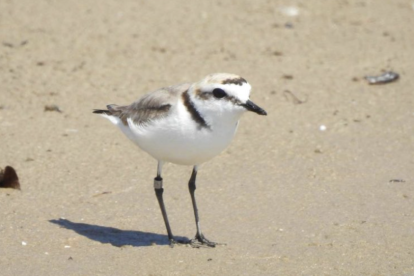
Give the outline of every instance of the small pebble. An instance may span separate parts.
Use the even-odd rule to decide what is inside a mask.
[[[294,27],[292,23],[288,22],[286,24],[285,22],[285,26],[284,24],[285,28],[289,29],[293,29]]]
[[[45,113],[47,111],[55,111],[61,113],[62,113],[62,110],[56,105],[45,105],[44,109]]]
[[[325,125],[321,125],[319,128],[320,131],[326,131],[327,127]]]
[[[6,167],[4,170],[0,168],[0,188],[11,188],[20,190],[21,189],[19,179],[16,172],[14,168],[10,166],[6,166]]]
[[[403,183],[406,181],[403,179],[392,179],[388,182],[393,183]]]
[[[286,7],[281,7],[280,10],[281,13],[287,16],[295,17],[299,15],[299,9],[297,7],[293,6],[284,6]]]

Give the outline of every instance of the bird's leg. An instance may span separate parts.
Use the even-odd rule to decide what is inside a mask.
[[[154,180],[154,188],[156,195],[162,214],[165,224],[167,230],[168,236],[170,242],[170,246],[172,246],[175,244],[179,243],[174,239],[169,222],[165,206],[163,199],[163,191],[164,193],[163,184],[163,180],[161,176],[161,172],[163,163],[159,161],[158,166],[157,176]]]
[[[163,194],[164,190],[162,184],[163,179],[159,176],[157,176],[154,180],[154,187],[156,195],[162,214],[165,224],[170,242],[174,241],[173,240],[173,237],[171,229],[169,223],[166,211],[165,206],[163,199]]]
[[[210,241],[205,238],[200,229],[198,210],[195,197],[196,181],[197,170],[197,166],[194,166],[191,177],[189,181],[189,191],[191,196],[194,212],[196,224],[197,232],[195,238],[192,240],[190,242],[192,246],[197,247],[204,245],[211,247],[216,247],[214,246],[218,243],[212,242]]]

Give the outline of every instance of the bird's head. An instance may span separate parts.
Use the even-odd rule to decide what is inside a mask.
[[[207,76],[197,83],[192,86],[189,91],[195,104],[197,109],[203,114],[207,116],[211,115],[215,116],[222,116],[233,117],[237,119],[246,111],[251,111],[261,115],[267,115],[266,111],[254,103],[249,98],[251,89],[251,85],[243,78],[237,75],[224,73],[215,73]]]

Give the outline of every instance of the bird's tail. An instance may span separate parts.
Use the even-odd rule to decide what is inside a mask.
[[[123,117],[122,114],[123,107],[113,104],[109,105],[107,105],[107,110],[103,109],[94,109],[93,113],[98,114],[110,120],[113,124],[118,125],[121,121],[125,124],[122,120]]]
[[[107,105],[108,110],[100,109],[94,109],[93,113],[98,114],[111,116],[112,115],[117,115],[118,112],[119,114],[118,105],[112,104],[111,105]]]
[[[93,113],[97,114],[112,115],[112,114],[109,110],[95,109],[94,109]]]

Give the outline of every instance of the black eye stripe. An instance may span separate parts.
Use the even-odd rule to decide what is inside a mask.
[[[217,98],[222,98],[228,95],[226,93],[223,89],[217,88],[215,88],[212,92],[214,97]]]
[[[212,98],[212,97],[216,98],[218,97],[214,96],[213,92],[215,89],[212,91],[204,91],[204,92],[200,90],[197,92],[198,98],[205,100],[208,100]],[[241,101],[235,97],[231,95],[226,94],[225,97],[221,98],[222,99],[233,103],[234,104],[241,104]]]

